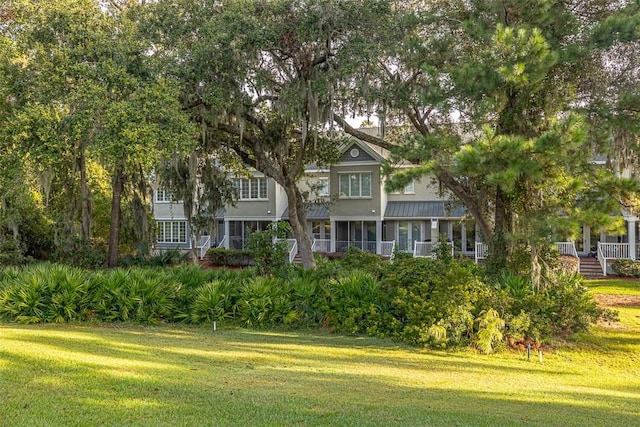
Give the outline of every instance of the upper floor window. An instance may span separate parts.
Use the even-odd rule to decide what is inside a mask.
[[[356,198],[371,197],[371,173],[345,173],[343,174],[339,174],[339,183],[340,197],[345,198]]]
[[[156,191],[156,202],[165,203],[175,202],[176,201],[173,193],[170,191],[166,189],[161,188],[157,190]]]
[[[233,181],[238,192],[239,200],[264,200],[268,198],[267,193],[267,182],[266,178],[252,178],[237,178]]]
[[[319,185],[318,190],[318,196],[329,196],[329,179],[327,178],[319,178],[318,185]]]
[[[415,194],[415,184],[413,178],[409,183],[405,185],[405,186],[402,190],[402,194]],[[396,190],[389,193],[390,194],[401,194],[400,190]]]

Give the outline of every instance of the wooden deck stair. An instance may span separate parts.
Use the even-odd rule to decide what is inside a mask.
[[[588,279],[592,279],[603,278],[603,272],[600,264],[596,258],[590,257],[580,257],[580,272],[584,277]]]

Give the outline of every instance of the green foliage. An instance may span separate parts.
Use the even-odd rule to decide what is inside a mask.
[[[297,322],[301,325],[313,326],[322,324],[328,309],[327,295],[327,291],[323,285],[324,280],[319,280],[317,274],[312,270],[304,270],[300,269],[295,273],[290,275],[291,300],[293,305],[293,308],[297,314]]]
[[[18,275],[14,269],[9,275],[5,275],[5,288],[0,291],[0,316],[5,319],[23,323],[57,323],[86,320],[90,317],[92,290],[88,274],[76,268],[62,265],[54,265],[42,264],[22,270]]]
[[[344,256],[338,261],[346,270],[355,270],[357,269],[369,272],[377,278],[380,278],[384,269],[385,264],[380,256],[372,253],[363,251],[358,248],[353,246],[349,246]]]
[[[503,331],[505,327],[505,321],[500,316],[497,311],[493,309],[489,309],[480,314],[480,316],[474,321],[478,323],[477,334],[475,340],[475,346],[484,353],[487,354],[491,353],[503,343]]]
[[[253,265],[254,261],[252,252],[247,250],[242,251],[240,250],[221,248],[212,248],[207,251],[205,258],[210,264],[217,266],[246,266]]]
[[[640,277],[640,262],[628,259],[616,259],[612,264],[612,271],[621,276],[628,277]]]
[[[0,265],[19,265],[25,263],[25,249],[22,244],[18,240],[18,242],[11,238],[5,238],[4,236],[0,236]]]
[[[389,306],[389,310],[382,324],[397,339],[412,344],[423,344],[449,347],[466,343],[473,332],[474,312],[478,311],[477,302],[486,300],[486,294],[492,291],[478,279],[475,264],[454,261],[450,256],[443,253],[441,258],[432,259],[422,258],[398,258],[386,269],[382,279],[382,297]]]
[[[82,268],[94,269],[103,268],[106,264],[106,249],[99,242],[93,243],[84,241],[80,238],[76,238],[68,245],[62,246],[57,248],[52,255],[54,260],[58,262]]]
[[[287,282],[277,278],[271,277],[256,277],[243,283],[238,290],[238,299],[234,308],[238,316],[238,319],[243,325],[261,327],[292,323],[296,320],[297,314],[293,308],[289,293],[289,288]]]
[[[141,267],[148,266],[163,267],[182,264],[186,262],[190,255],[188,252],[184,252],[177,249],[171,249],[167,250],[164,250],[155,255],[139,253],[136,255],[130,255],[120,258],[118,263],[122,267],[128,267],[137,266]]]
[[[270,223],[266,230],[261,230],[253,231],[250,235],[247,244],[248,249],[251,251],[260,275],[265,275],[277,273],[281,273],[289,264],[289,246],[286,239],[287,233],[291,231],[291,227],[287,222],[279,221]]]
[[[174,301],[176,289],[172,283],[166,281],[161,273],[150,270],[117,268],[112,270],[97,273],[94,279],[96,290],[95,301],[95,318],[112,322],[123,322],[146,323],[154,324],[171,320],[174,316]]]
[[[381,311],[379,289],[380,285],[375,276],[367,271],[355,270],[348,273],[343,277],[331,280],[327,287],[329,295],[329,308],[327,313],[326,324],[335,328],[336,331],[354,334],[372,332],[375,325],[373,319],[377,317]]]
[[[194,324],[203,322],[210,323],[231,317],[233,313],[235,288],[239,285],[236,282],[227,280],[215,280],[200,287],[195,291],[195,297],[190,310],[191,320]]]

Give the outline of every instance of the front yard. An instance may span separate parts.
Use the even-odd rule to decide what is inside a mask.
[[[378,339],[345,337],[319,333],[293,333],[234,329],[219,323],[217,332],[207,327],[166,326],[144,327],[113,325],[0,325],[0,388],[2,395],[1,426],[61,425],[355,425],[635,425],[640,416],[640,308],[637,304],[614,307],[620,311],[620,323],[596,325],[590,333],[571,337],[568,343],[546,349],[541,364],[536,354],[528,361],[524,352],[509,351],[487,357],[470,351],[450,352],[418,350]],[[588,282],[594,293],[611,295],[624,288],[626,295],[640,296],[638,282],[593,282]]]

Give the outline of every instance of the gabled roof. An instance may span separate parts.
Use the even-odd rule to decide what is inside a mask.
[[[466,212],[465,208],[447,201],[390,201],[387,205],[384,217],[385,219],[402,218],[414,218],[418,219],[441,218],[462,218]]]
[[[356,146],[374,160],[378,162],[381,162],[385,160],[385,158],[368,144],[367,143],[356,138],[353,137],[349,139],[349,142],[340,147],[340,150],[343,155],[342,159],[344,159],[346,154]]]

